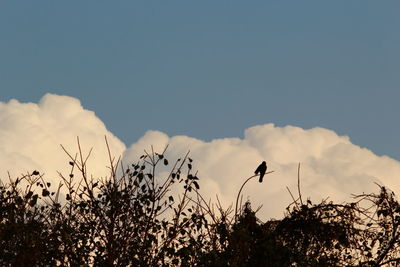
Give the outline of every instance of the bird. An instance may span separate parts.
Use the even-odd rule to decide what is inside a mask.
[[[258,174],[260,175],[259,180],[260,183],[262,183],[264,175],[265,175],[267,168],[266,162],[264,160],[257,168],[255,171],[256,176]]]

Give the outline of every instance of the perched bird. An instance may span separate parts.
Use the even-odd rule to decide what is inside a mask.
[[[263,178],[266,172],[267,168],[266,162],[264,160],[257,168],[255,171],[256,176],[258,174],[260,175],[259,180],[260,184],[263,180]]]

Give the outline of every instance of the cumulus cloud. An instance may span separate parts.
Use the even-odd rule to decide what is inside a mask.
[[[385,156],[378,156],[369,150],[352,144],[349,138],[323,128],[304,129],[292,126],[278,127],[272,124],[258,125],[245,130],[243,138],[230,138],[216,139],[209,142],[185,136],[170,136],[158,131],[149,131],[135,143],[128,148],[116,137],[107,130],[103,122],[91,111],[85,110],[76,98],[46,94],[39,103],[21,103],[15,100],[0,104],[0,173],[3,180],[9,170],[14,177],[22,173],[36,169],[46,173],[46,178],[57,182],[56,170],[68,173],[68,157],[62,152],[59,143],[76,152],[76,136],[79,136],[86,152],[93,146],[94,150],[88,167],[94,175],[102,176],[106,175],[108,158],[104,141],[104,134],[108,139],[112,151],[115,156],[123,155],[124,164],[136,162],[145,149],[149,150],[152,145],[155,151],[160,152],[168,145],[167,156],[172,161],[184,155],[189,150],[201,181],[201,191],[208,198],[214,198],[217,194],[225,207],[234,202],[241,184],[250,176],[261,161],[267,161],[268,169],[275,171],[267,175],[261,184],[255,179],[249,182],[243,190],[244,200],[250,199],[254,207],[263,206],[258,215],[263,219],[282,217],[285,208],[292,200],[286,189],[287,185],[295,194],[297,190],[297,164],[301,162],[301,185],[303,198],[310,197],[315,202],[327,197],[334,201],[351,201],[351,194],[376,191],[377,187],[374,182],[387,186],[399,194],[400,186],[400,162]]]
[[[359,194],[365,192],[374,192],[378,189],[374,182],[387,186],[398,193],[400,182],[398,175],[400,171],[400,162],[385,156],[378,156],[367,149],[352,144],[347,136],[338,136],[335,132],[321,128],[315,128],[307,130],[294,126],[277,127],[272,124],[265,124],[252,127],[246,130],[243,139],[235,138],[216,139],[210,142],[206,142],[185,136],[177,136],[169,137],[160,131],[149,131],[139,140],[125,151],[124,161],[131,161],[137,158],[152,145],[156,151],[161,151],[169,143],[168,154],[171,158],[179,158],[189,150],[191,155],[195,160],[195,166],[199,171],[202,187],[202,193],[215,200],[215,194],[226,206],[234,202],[239,189],[243,182],[254,173],[255,169],[262,160],[267,160],[268,170],[273,170],[261,184],[255,179],[248,183],[243,191],[244,200],[249,199],[255,207],[262,205],[259,215],[262,219],[282,217],[285,207],[292,202],[291,197],[287,190],[287,185],[297,197],[297,166],[301,163],[300,173],[302,194],[304,199],[309,197],[316,202],[328,197],[334,201],[351,201],[351,194]]]
[[[21,103],[16,100],[11,100],[6,103],[0,101],[0,160],[1,164],[0,173],[2,180],[7,176],[7,171],[14,178],[22,174],[36,170],[46,173],[46,178],[54,182],[59,181],[57,170],[67,174],[70,170],[68,155],[61,150],[61,144],[74,155],[77,151],[77,137],[78,135],[85,155],[93,147],[93,151],[88,166],[94,175],[104,175],[108,157],[104,137],[107,136],[111,149],[116,154],[122,154],[125,149],[125,145],[120,140],[107,130],[103,122],[91,111],[84,109],[78,99],[66,96],[47,94],[42,97],[39,103]]]

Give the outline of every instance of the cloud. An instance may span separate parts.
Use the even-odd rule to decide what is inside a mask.
[[[155,151],[162,152],[168,143],[167,156],[171,162],[184,155],[189,150],[200,179],[202,193],[208,198],[214,199],[217,194],[225,207],[234,202],[240,186],[250,176],[261,161],[267,160],[268,170],[275,171],[267,175],[261,184],[255,179],[250,181],[243,190],[244,200],[251,199],[253,207],[263,206],[258,215],[263,219],[281,217],[291,198],[286,189],[286,185],[297,195],[297,165],[301,162],[301,185],[303,198],[310,197],[315,202],[327,197],[335,201],[351,200],[351,194],[376,191],[377,187],[374,182],[387,186],[399,194],[400,186],[400,162],[385,156],[378,156],[369,150],[352,144],[349,138],[323,128],[304,129],[292,126],[278,127],[272,124],[258,125],[245,130],[243,138],[228,138],[216,139],[209,142],[185,136],[170,136],[158,131],[149,131],[135,143],[128,148],[106,128],[103,122],[91,111],[84,109],[76,98],[47,94],[37,103],[21,103],[14,99],[6,103],[0,102],[0,176],[3,181],[9,170],[12,177],[36,169],[46,173],[46,178],[55,182],[59,181],[56,171],[69,173],[68,158],[58,144],[62,144],[72,152],[76,152],[76,136],[79,136],[85,153],[93,146],[93,151],[88,168],[95,176],[104,176],[107,172],[108,157],[104,140],[106,134],[112,153],[116,156],[123,155],[123,162],[127,164],[137,161],[144,149],[150,150],[152,145]]]
[[[93,147],[93,152],[88,164],[94,175],[101,175],[105,173],[108,157],[104,137],[107,136],[111,149],[116,154],[122,154],[126,147],[120,140],[107,130],[103,122],[91,111],[84,109],[81,105],[79,100],[71,97],[47,94],[42,97],[39,103],[21,103],[16,100],[11,100],[7,103],[0,102],[0,177],[4,178],[9,171],[12,178],[34,170],[38,170],[46,173],[46,178],[54,182],[59,181],[57,170],[67,174],[70,169],[68,156],[61,150],[60,143],[74,155],[77,151],[77,139],[78,135],[85,154]]]
[[[172,158],[182,157],[189,149],[191,156],[195,161],[195,166],[199,171],[203,194],[214,199],[217,194],[225,206],[235,202],[236,196],[240,187],[245,180],[254,173],[255,169],[262,160],[267,160],[268,170],[273,170],[260,185],[256,179],[249,182],[243,190],[244,200],[250,199],[254,207],[262,205],[259,215],[262,219],[282,217],[285,207],[292,202],[291,197],[287,190],[287,185],[297,197],[297,166],[301,162],[300,179],[303,199],[310,197],[312,201],[317,202],[327,197],[336,202],[351,201],[351,194],[359,194],[365,192],[374,192],[378,189],[374,182],[385,185],[399,194],[400,182],[398,175],[400,171],[400,162],[385,156],[377,156],[369,150],[352,144],[347,136],[338,136],[335,132],[321,128],[315,128],[307,130],[294,126],[277,127],[272,124],[265,124],[252,127],[246,130],[243,139],[235,138],[216,139],[210,142],[206,142],[185,136],[177,136],[169,137],[164,133],[156,131],[149,131],[139,140],[125,151],[124,161],[128,162],[134,160],[152,145],[156,151],[161,151],[169,144],[167,155]]]

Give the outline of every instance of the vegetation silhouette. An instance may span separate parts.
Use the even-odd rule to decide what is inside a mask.
[[[106,178],[91,178],[86,166],[89,155],[83,155],[78,138],[78,152],[74,155],[65,150],[70,158],[71,171],[68,175],[60,174],[62,182],[55,186],[46,181],[41,173],[35,171],[8,182],[2,182],[0,189],[0,266],[7,266],[400,266],[400,205],[393,192],[379,185],[379,192],[357,195],[351,203],[335,203],[325,200],[316,204],[309,199],[303,202],[300,187],[300,164],[298,171],[298,198],[293,197],[293,202],[286,208],[284,219],[261,222],[248,201],[238,208],[236,204],[234,215],[231,207],[223,208],[218,199],[214,202],[204,199],[200,192],[200,180],[193,168],[193,161],[188,154],[170,164],[164,152],[145,151],[138,161],[124,168],[120,161],[112,158],[109,151],[110,173]],[[165,177],[158,177],[159,169],[170,170]],[[238,200],[245,183],[258,175],[253,175],[244,182],[238,195]]]

